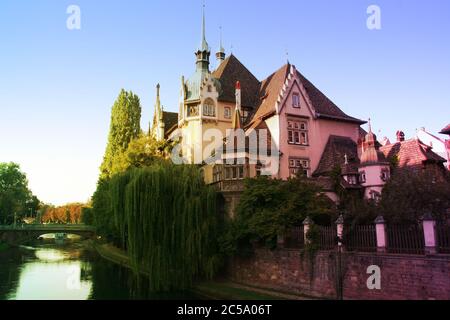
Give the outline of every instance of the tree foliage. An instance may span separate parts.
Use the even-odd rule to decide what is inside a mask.
[[[238,206],[235,220],[229,223],[227,232],[221,237],[221,248],[224,253],[232,254],[249,249],[249,243],[254,241],[263,242],[270,246],[275,246],[277,235],[284,235],[291,227],[301,225],[304,219],[308,216],[312,218],[317,222],[327,224],[336,216],[333,203],[326,195],[322,194],[319,187],[305,178],[301,177],[292,178],[286,181],[262,177],[247,180]]]
[[[216,242],[219,223],[216,207],[216,193],[209,187],[205,185],[197,167],[193,166],[177,166],[170,163],[159,162],[145,168],[133,169],[114,175],[111,179],[102,180],[93,198],[94,221],[97,227],[97,231],[127,250],[137,272],[142,268],[149,273],[149,286],[154,291],[164,291],[185,289],[189,287],[194,279],[201,277],[211,278],[220,264]]]
[[[441,176],[429,171],[425,171],[416,174],[406,175],[399,174],[393,176],[383,189],[381,200],[378,206],[379,211],[388,221],[397,222],[408,222],[416,221],[422,217],[427,212],[433,213],[436,218],[442,219],[446,218],[447,211],[450,207],[450,177],[447,171]]]
[[[130,142],[141,134],[140,124],[141,114],[141,107],[139,97],[132,92],[128,92],[122,89],[112,108],[110,127],[107,146],[102,165],[101,166],[101,178],[106,178],[110,177],[115,173],[124,171],[123,163],[122,159],[125,152],[128,148]]]
[[[46,223],[51,223],[72,224],[81,223],[82,217],[82,210],[86,204],[78,203],[71,203],[65,205],[56,207],[52,206],[48,206],[43,213],[41,218],[41,222]]]
[[[38,198],[32,194],[28,187],[28,183],[26,175],[20,169],[20,165],[13,163],[0,163],[0,223],[6,224],[10,224],[14,222],[14,214],[19,219],[29,215],[35,214],[39,208],[40,202]]]

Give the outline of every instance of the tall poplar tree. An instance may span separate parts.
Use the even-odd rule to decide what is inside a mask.
[[[110,128],[106,150],[102,164],[100,168],[101,172],[100,178],[109,178],[115,173],[120,172],[124,169],[122,163],[123,156],[128,147],[130,141],[138,137],[141,132],[140,124],[141,114],[141,106],[139,97],[132,92],[128,92],[122,89],[112,108]]]

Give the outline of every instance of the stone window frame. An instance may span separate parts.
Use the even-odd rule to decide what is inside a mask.
[[[309,137],[308,122],[304,120],[290,119],[288,119],[287,122],[288,139],[288,144],[292,145],[309,146]]]
[[[310,159],[306,158],[296,157],[289,157],[288,162],[289,160],[289,172],[291,176],[295,176],[299,170],[302,170],[306,177],[310,177],[311,162]]]

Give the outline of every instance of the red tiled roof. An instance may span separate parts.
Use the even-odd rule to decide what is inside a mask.
[[[235,86],[237,81],[241,82],[242,96],[241,100],[242,106],[254,108],[258,105],[258,95],[260,84],[259,80],[232,54],[228,58],[227,57],[212,74],[221,84],[221,92],[218,100],[233,103],[235,103]]]
[[[253,121],[275,111],[275,106],[283,86],[291,70],[291,65],[288,63],[279,69],[261,82],[260,92],[259,96],[260,103],[253,117]],[[297,70],[297,75],[307,94],[318,117],[328,119],[353,122],[364,125],[365,121],[364,121],[351,117],[346,114],[329,99],[307,79],[299,72]]]
[[[440,133],[443,134],[450,134],[450,124],[449,124],[443,129],[442,129]]]
[[[357,151],[357,144],[350,138],[346,137],[331,135],[323,152],[318,166],[313,175],[317,176],[330,174],[336,167],[340,167],[344,164],[346,153],[350,163],[359,161]]]
[[[408,168],[415,169],[423,166],[426,162],[443,163],[447,161],[432,151],[432,148],[424,144],[418,139],[411,139],[401,142],[399,142],[381,147],[380,150],[385,155],[387,159],[391,160],[396,156],[398,160],[398,168]]]

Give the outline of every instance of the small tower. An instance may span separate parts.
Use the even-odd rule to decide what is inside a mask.
[[[380,199],[382,189],[386,183],[390,176],[390,164],[382,153],[378,149],[376,138],[372,131],[370,119],[369,120],[369,130],[363,142],[363,149],[360,161],[359,172],[361,185],[365,188],[365,197],[377,201]]]
[[[220,45],[219,50],[216,54],[217,63],[217,67],[224,61],[226,56],[225,51],[224,47],[223,49],[222,36],[222,28],[220,28]]]
[[[203,4],[202,21],[202,37],[200,46],[195,54],[197,59],[196,58],[197,71],[209,72],[209,66],[210,50],[208,44],[206,40],[205,13],[205,7]]]
[[[153,133],[156,139],[159,141],[164,139],[165,127],[165,125],[163,119],[163,112],[162,107],[160,101],[160,84],[157,84],[156,89],[157,93],[155,106],[154,115],[154,128]]]

